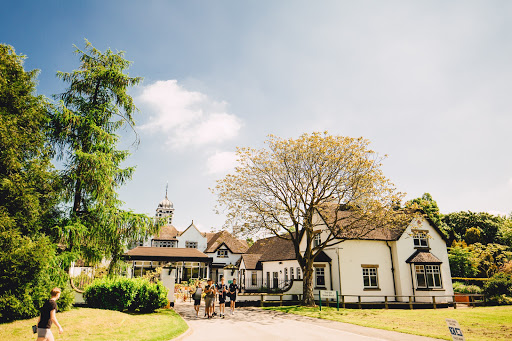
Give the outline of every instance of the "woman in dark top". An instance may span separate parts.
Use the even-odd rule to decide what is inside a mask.
[[[56,318],[56,312],[58,308],[56,302],[60,297],[61,291],[58,287],[51,290],[51,298],[45,303],[41,309],[41,313],[39,321],[37,325],[37,329],[38,335],[37,341],[54,341],[54,337],[51,331],[52,321],[58,328],[60,333],[64,332]]]

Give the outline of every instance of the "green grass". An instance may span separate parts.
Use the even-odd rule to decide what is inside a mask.
[[[454,319],[459,322],[467,341],[498,340],[512,340],[512,306],[466,308],[456,309],[435,309],[402,310],[394,309],[387,310],[381,309],[365,309],[361,310],[351,309],[339,309],[322,307],[322,312],[317,308],[291,306],[287,307],[267,307],[266,309],[301,315],[310,317],[319,318],[382,329],[449,340],[452,340],[444,319],[449,318]]]
[[[57,340],[92,340],[127,341],[132,340],[167,341],[183,333],[188,327],[181,317],[172,310],[163,309],[151,314],[128,314],[115,311],[85,308],[80,308],[57,314],[58,320],[64,330],[64,334],[58,334],[58,329],[52,325],[52,332]],[[37,323],[38,318],[23,320],[0,325],[0,340],[16,341],[21,340],[36,340],[35,334],[32,334],[31,326]]]

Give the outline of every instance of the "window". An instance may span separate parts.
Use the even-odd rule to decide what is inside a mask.
[[[321,237],[320,233],[318,233],[314,236],[313,245],[315,247],[316,247],[321,244]]]
[[[288,268],[284,268],[284,277],[285,281],[288,281]]]
[[[271,285],[270,278],[270,272],[266,272],[266,278],[267,280],[266,284],[269,289]]]
[[[415,265],[416,280],[417,288],[442,288],[442,283],[441,279],[440,266],[438,265]]]
[[[422,231],[415,231],[413,235],[414,245],[416,248],[428,247],[428,237],[426,232]]]
[[[256,271],[252,271],[251,276],[251,284],[252,286],[256,286],[257,284],[257,273]]]
[[[168,241],[164,240],[162,241],[154,241],[154,246],[157,247],[173,247],[173,241]]]
[[[217,253],[217,257],[220,258],[228,258],[228,250],[218,250]]]
[[[273,279],[272,288],[278,288],[278,272],[273,272]]]
[[[363,282],[364,288],[378,288],[378,280],[377,267],[365,267],[361,270],[363,271]]]
[[[290,279],[292,279],[293,281],[294,277],[294,268],[292,267],[290,267]]]
[[[198,244],[197,242],[187,241],[186,240],[185,247],[188,248],[197,248]]]
[[[325,269],[322,267],[315,267],[315,271],[316,287],[326,286],[325,285]]]
[[[300,267],[297,267],[297,279],[301,279],[301,271]]]

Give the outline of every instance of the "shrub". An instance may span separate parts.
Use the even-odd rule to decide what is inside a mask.
[[[167,303],[167,289],[163,286],[161,282],[156,283],[152,283],[146,279],[140,278],[134,279],[119,277],[95,280],[92,284],[87,287],[84,293],[84,298],[88,306],[94,308],[123,311],[126,310],[135,311],[139,311],[144,313],[153,311],[166,305]]]
[[[479,294],[483,291],[482,290],[481,288],[475,285],[467,285],[463,283],[459,282],[453,282],[453,288],[455,293],[475,294]]]
[[[500,272],[492,276],[484,285],[483,292],[490,298],[503,295],[512,296],[512,276],[508,274]]]

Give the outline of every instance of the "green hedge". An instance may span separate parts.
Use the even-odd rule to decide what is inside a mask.
[[[114,277],[95,280],[91,285],[87,286],[83,296],[87,305],[92,308],[122,311],[126,310],[131,311],[138,311],[142,313],[148,313],[167,305],[167,289],[163,286],[161,282],[152,283],[147,280],[142,278],[132,279],[121,277]]]
[[[484,284],[483,292],[490,298],[501,296],[503,295],[508,296],[512,296],[512,275],[505,273],[501,272],[494,275]]]

